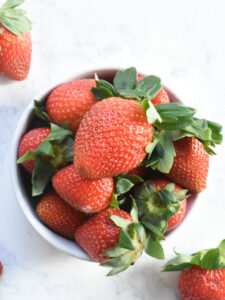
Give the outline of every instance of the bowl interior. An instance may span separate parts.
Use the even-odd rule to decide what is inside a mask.
[[[87,254],[73,241],[65,238],[55,233],[43,224],[36,215],[35,209],[39,201],[38,197],[32,198],[31,195],[31,185],[30,183],[31,179],[30,174],[27,173],[21,165],[17,165],[16,162],[18,155],[18,146],[23,135],[29,130],[36,127],[43,127],[47,125],[36,117],[33,112],[33,102],[28,105],[21,117],[14,134],[11,156],[11,174],[13,186],[17,200],[23,212],[27,219],[38,233],[51,244],[60,250],[79,259],[87,260],[91,260]],[[94,78],[94,73],[97,73],[99,78],[112,82],[114,77],[118,70],[119,69],[103,69],[99,70],[95,70],[80,74],[69,80],[79,79]],[[187,212],[185,218],[185,220],[190,211],[196,198],[197,194],[192,193],[187,202]],[[167,87],[166,89],[171,102],[181,102]],[[45,95],[35,98],[43,102],[46,100],[52,89],[43,94]],[[168,235],[170,235],[175,231],[171,231]]]

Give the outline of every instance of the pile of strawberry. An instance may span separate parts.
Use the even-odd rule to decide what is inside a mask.
[[[18,161],[32,176],[32,196],[37,197],[33,201],[39,201],[36,210],[39,217],[46,225],[59,234],[67,238],[74,239],[92,259],[112,268],[109,275],[114,275],[126,269],[135,262],[144,250],[148,255],[163,260],[164,255],[160,240],[165,239],[165,233],[177,227],[185,216],[188,195],[193,192],[201,192],[206,186],[209,163],[209,154],[214,154],[213,147],[222,142],[221,128],[219,124],[195,117],[196,110],[178,103],[171,103],[165,88],[162,86],[160,78],[152,75],[146,77],[138,76],[136,69],[132,67],[124,71],[119,71],[111,83],[98,78],[77,80],[60,85],[51,92],[44,105],[36,100],[34,109],[36,116],[43,121],[43,126],[28,131],[21,140],[18,151]]]

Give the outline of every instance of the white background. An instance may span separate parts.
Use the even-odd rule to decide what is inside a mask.
[[[166,1],[100,0],[30,1],[24,5],[33,23],[32,37],[33,41],[33,53],[31,70],[28,79],[23,82],[13,82],[0,77],[0,259],[4,264],[4,274],[0,280],[0,300],[52,300],[66,300],[125,299],[136,300],[163,299],[170,300],[179,299],[177,288],[178,273],[161,274],[160,270],[165,261],[156,261],[144,255],[135,266],[120,275],[111,278],[105,277],[107,270],[94,263],[85,262],[64,255],[44,241],[30,226],[19,209],[14,196],[10,179],[9,166],[9,153],[12,136],[20,116],[26,105],[41,93],[81,72],[98,68],[135,66],[144,73],[159,75],[165,84],[177,94],[185,104],[197,108],[200,116],[225,124],[224,118],[225,108],[224,68],[225,64],[225,0],[192,0],[188,1],[174,0]],[[179,251],[189,253],[203,248],[214,247],[225,237],[225,201],[224,197],[225,175],[225,144],[218,147],[216,157],[211,158],[211,163],[207,189],[201,194],[189,218],[168,239],[164,244],[167,259],[173,256],[173,246]]]

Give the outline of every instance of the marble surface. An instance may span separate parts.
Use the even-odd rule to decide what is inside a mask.
[[[225,109],[224,69],[225,61],[225,26],[224,22],[225,4],[224,0],[179,1],[181,0],[159,1],[146,0],[134,1],[75,0],[57,1],[27,1],[24,6],[33,22],[33,50],[32,65],[29,77],[25,82],[13,82],[0,77],[0,189],[1,193],[0,208],[0,259],[4,264],[4,274],[0,279],[0,300],[24,300],[32,298],[34,300],[61,300],[128,299],[132,300],[163,299],[170,300],[179,299],[177,288],[178,273],[163,274],[160,270],[165,261],[157,261],[144,255],[135,266],[118,276],[109,278],[105,276],[107,270],[96,264],[75,259],[61,253],[46,242],[31,228],[17,205],[10,180],[9,155],[12,136],[20,116],[26,105],[41,93],[58,83],[64,81],[78,73],[97,68],[136,66],[140,71],[159,75],[165,84],[169,87],[187,104],[195,107],[200,111],[199,115],[216,121],[225,125],[224,117]],[[217,148],[218,155],[211,158],[211,163],[207,189],[200,196],[189,218],[168,239],[164,244],[167,259],[173,257],[173,246],[179,251],[188,253],[204,248],[216,246],[225,236],[225,221],[224,214],[225,206],[223,190],[225,184],[224,167],[225,144]]]

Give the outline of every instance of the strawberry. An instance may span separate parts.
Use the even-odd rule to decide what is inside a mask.
[[[74,164],[76,172],[82,176],[94,179],[99,178],[114,176],[130,170],[134,168],[140,164],[146,155],[145,148],[151,141],[153,129],[151,124],[148,124],[144,110],[136,101],[116,97],[112,97],[96,103],[85,115],[76,134],[74,149]]]
[[[31,59],[32,45],[30,32],[31,28],[31,24],[29,19],[25,15],[25,11],[18,9],[14,8],[24,1],[17,1],[18,3],[12,0],[7,0],[3,5],[0,10],[0,48],[1,52],[0,59],[0,74],[2,74],[10,79],[20,81],[25,79],[28,75],[30,67]]]
[[[185,215],[186,211],[186,206],[187,190],[184,190],[179,186],[163,178],[159,178],[155,179],[151,179],[146,181],[142,184],[135,187],[134,192],[134,197],[136,201],[139,212],[139,216],[140,220],[147,228],[151,230],[152,225],[156,226],[161,233],[161,236],[165,232],[173,229],[178,226],[183,219]]]
[[[3,266],[1,262],[0,263],[0,277],[2,274],[3,270]]]
[[[127,174],[130,175],[139,176],[137,177],[145,178],[147,175],[148,171],[146,167],[143,166],[139,166],[129,171]]]
[[[114,275],[126,269],[137,260],[137,258],[141,255],[146,239],[144,229],[138,222],[136,209],[133,205],[133,210],[131,211],[132,217],[125,211],[113,208],[109,208],[98,213],[93,216],[77,229],[75,233],[75,238],[78,243],[92,259],[106,266],[112,267],[112,271],[107,275]]]
[[[44,223],[50,228],[57,233],[65,237],[73,239],[75,231],[87,218],[85,214],[73,208],[61,199],[59,195],[53,190],[51,191],[44,195],[38,205],[36,209],[37,214],[42,221]]]
[[[170,231],[176,228],[182,221],[185,215],[186,211],[186,204],[187,200],[185,199],[181,201],[181,206],[179,210],[168,220],[168,224],[166,230],[166,232]],[[172,183],[164,178],[159,178],[157,179],[151,179],[151,182],[154,186],[157,192],[158,191],[163,190],[166,185]],[[175,191],[181,191],[182,189],[179,185],[175,184],[174,192]]]
[[[168,95],[164,87],[161,88],[161,89],[151,101],[155,106],[158,105],[163,104],[170,103],[170,100]],[[137,83],[138,82],[144,78],[146,76],[138,75],[137,79]]]
[[[73,148],[74,140],[68,135],[72,135],[72,132],[68,130],[51,123],[51,129],[47,128],[38,128],[31,130],[25,134],[20,143],[19,148],[19,159],[17,160],[17,164],[22,163],[25,168],[32,174],[32,195],[36,196],[41,194],[51,178],[58,170],[66,166],[69,162],[73,160]]]
[[[200,192],[206,188],[206,183],[208,174],[209,162],[209,154],[205,150],[203,144],[197,139],[193,137],[187,137],[174,142],[174,146],[176,154],[172,167],[169,172],[166,176],[171,180],[195,192]]]
[[[26,153],[29,151],[35,151],[38,147],[45,139],[49,134],[50,133],[50,129],[48,128],[37,128],[32,130],[31,130],[24,135],[19,145],[18,155],[21,157]],[[32,173],[34,168],[35,162],[35,160],[27,160],[22,163],[22,164],[26,170],[30,173]]]
[[[97,100],[96,99],[91,92],[91,88],[96,86],[94,79],[85,79],[81,80],[76,80],[62,84],[54,89],[49,96],[47,100],[46,107],[48,114],[54,123],[59,124],[67,123],[70,130],[74,132],[78,129],[79,125],[85,114]]]
[[[82,177],[76,173],[73,165],[71,165],[65,168],[64,168],[59,171],[53,176],[52,181],[54,187],[58,194],[70,205],[77,209],[86,213],[92,213],[97,212],[107,207],[110,203],[114,188],[114,185],[112,177],[105,178],[99,179],[94,180]]]
[[[223,240],[217,248],[207,250],[203,250],[191,255],[176,254],[176,257],[169,261],[164,267],[163,271],[181,271],[179,279],[179,290],[183,300],[196,299],[219,300],[225,299],[225,259],[224,261],[225,253],[225,240]]]

